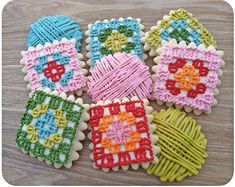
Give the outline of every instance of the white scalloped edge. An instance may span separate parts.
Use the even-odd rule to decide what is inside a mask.
[[[101,106],[113,103],[124,103],[130,101],[142,100],[143,101],[147,119],[148,121],[149,132],[151,143],[153,153],[154,157],[153,161],[149,162],[138,163],[125,165],[112,167],[112,168],[100,168],[105,172],[109,172],[110,170],[111,169],[114,171],[118,171],[120,168],[124,170],[128,170],[130,165],[133,170],[137,170],[138,169],[140,165],[145,169],[149,167],[150,163],[156,163],[156,165],[159,161],[156,155],[161,151],[160,146],[159,148],[156,144],[160,138],[155,134],[154,133],[156,129],[156,125],[152,123],[153,119],[153,114],[152,116],[153,109],[149,104],[149,103],[148,99],[140,99],[136,96],[134,96],[130,99],[126,98],[121,99],[123,100],[117,99],[116,98],[113,102],[109,100],[103,101],[98,101],[98,103],[96,104],[91,104],[91,108],[97,106]],[[91,141],[92,133],[92,131],[88,133],[88,137]],[[91,142],[88,149],[93,150],[93,143]],[[93,162],[94,161],[93,157],[93,153],[90,154],[90,158]],[[99,169],[94,162],[93,166],[95,169]],[[89,124],[88,125],[88,129],[91,130],[91,128]]]
[[[183,46],[189,46],[193,48],[205,49],[209,49],[217,53],[221,58],[221,63],[220,61],[221,67],[225,67],[225,63],[222,59],[223,54],[224,56],[224,52],[220,50],[216,50],[214,46],[205,47],[202,43],[198,46],[193,42],[192,42],[187,45],[185,41],[181,41],[179,44],[175,39],[171,39],[169,42],[167,42],[163,40],[161,43],[161,46],[163,46],[156,49],[156,54],[159,55],[154,58],[154,63],[157,64],[153,66],[152,69],[153,73],[151,77],[153,82],[152,87],[152,93],[151,100],[155,100],[154,95],[154,90],[156,77],[156,73],[158,65],[160,59],[161,49],[167,44],[173,44],[171,45],[177,44]],[[196,115],[200,115],[201,113],[210,114],[211,114],[211,109],[207,111],[196,109],[189,106],[184,106],[177,104],[169,102],[165,102],[158,100],[156,100],[158,105],[162,105],[165,104],[169,107],[173,106],[173,104],[176,108],[181,109],[183,108],[185,112],[189,113],[192,112]],[[212,107],[216,105],[217,105],[218,102],[215,97],[219,95],[219,90],[217,87],[221,85],[221,81],[219,78],[218,81],[217,86],[214,93],[214,97]],[[220,69],[218,73],[218,77],[220,77],[223,75],[223,71]]]
[[[88,88],[87,85],[88,77],[87,79],[88,70],[86,68],[86,63],[83,61],[81,61],[85,59],[84,58],[83,54],[79,53],[77,53],[77,57],[79,61],[80,67],[85,79],[86,83],[87,84],[83,87],[77,90],[71,92],[68,94],[76,94],[78,96],[82,96],[83,92],[86,92]],[[31,83],[29,81],[27,73],[28,72],[27,68],[24,65],[24,56],[27,51],[21,51],[22,59],[21,58],[20,63],[23,67],[22,70],[22,72],[26,74],[24,78],[24,81],[27,82],[27,89],[31,91]],[[53,43],[47,42],[43,45],[39,44],[35,47],[30,46],[28,49],[28,51],[40,50],[44,47],[49,46],[53,44],[58,44],[59,42],[58,40],[54,40]],[[60,40],[62,41],[60,42],[65,42],[69,41],[75,44],[76,42],[76,40],[74,39],[69,40],[65,38],[64,38]]]
[[[61,98],[69,100],[79,104],[83,106],[84,108],[83,112],[82,112],[80,121],[77,129],[76,134],[73,141],[73,145],[71,149],[70,156],[70,157],[67,163],[63,165],[64,164],[53,163],[49,161],[48,161],[41,157],[37,157],[38,160],[41,161],[45,161],[48,165],[52,165],[57,169],[62,167],[63,166],[67,168],[71,168],[74,160],[75,161],[79,159],[79,157],[80,157],[78,152],[82,150],[83,148],[81,141],[85,139],[85,134],[82,132],[88,129],[88,124],[85,122],[89,121],[89,119],[90,117],[88,112],[90,108],[90,105],[88,104],[83,104],[83,99],[81,98],[79,98],[75,100],[75,97],[71,95],[71,96],[68,97],[64,92],[59,94],[57,91],[53,91],[48,88],[44,88],[46,89],[39,89],[51,95],[53,95],[60,96]],[[25,154],[29,154],[32,157],[37,158],[30,152],[24,151],[22,148],[22,152]],[[33,95],[32,91],[29,96],[30,97],[34,96]]]
[[[89,59],[86,62],[88,66],[92,67],[91,64],[90,57],[91,59],[90,52],[90,36],[89,31],[90,27],[94,24],[88,24],[88,29],[85,33],[86,37],[87,35],[86,42],[87,46],[86,47],[87,52],[86,57]],[[122,17],[117,20],[122,21],[125,19],[135,20],[139,23],[140,33],[140,38],[144,37],[145,34],[144,31],[145,28],[143,24],[141,24],[141,20],[142,19],[138,18],[135,19],[131,17],[123,18]],[[143,51],[142,52],[142,61],[145,61],[147,59],[148,55]],[[107,23],[111,21],[116,20],[116,19],[112,18],[114,19],[108,20],[106,19],[102,21],[99,20],[94,23],[95,24],[97,24],[99,22],[105,22]],[[141,42],[140,42],[141,44],[143,43]],[[143,44],[142,47],[143,49]]]

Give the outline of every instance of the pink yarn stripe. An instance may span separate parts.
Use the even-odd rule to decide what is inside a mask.
[[[120,98],[126,97],[130,98],[133,96],[138,96],[139,98],[143,98],[150,97],[151,84],[152,82],[150,76],[149,68],[145,65],[143,63],[138,57],[130,54],[124,53],[117,53],[113,56],[109,55],[103,58],[97,62],[97,66],[91,70],[91,76],[88,77],[88,93],[92,98],[93,102],[96,102],[100,100],[107,100],[105,99],[113,100],[116,98],[122,99]]]

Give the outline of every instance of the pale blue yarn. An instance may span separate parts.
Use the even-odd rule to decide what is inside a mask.
[[[26,46],[27,44],[27,48],[30,46],[34,46],[34,47],[39,44],[46,44],[44,43],[48,42],[52,43],[55,39],[59,41],[63,38],[72,39],[72,38],[76,39],[76,48],[79,53],[80,51],[81,43],[82,37],[83,39],[83,34],[79,25],[74,21],[68,17],[63,15],[58,15],[54,16],[46,16],[41,18],[30,26],[30,30],[28,36]]]

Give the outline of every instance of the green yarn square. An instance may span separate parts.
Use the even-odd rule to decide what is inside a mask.
[[[76,135],[77,130],[79,121],[81,117],[84,107],[72,101],[67,100],[60,97],[56,95],[49,94],[43,91],[37,90],[33,95],[28,101],[26,106],[26,110],[23,115],[20,121],[20,127],[17,131],[16,136],[16,144],[26,152],[29,152],[37,158],[42,158],[52,163],[65,164],[67,163],[70,157],[71,150],[74,142],[73,141]]]

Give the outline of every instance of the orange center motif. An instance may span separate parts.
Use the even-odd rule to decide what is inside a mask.
[[[104,148],[108,148],[109,152],[110,153],[114,154],[119,152],[120,150],[122,145],[124,146],[126,151],[131,151],[135,150],[136,146],[136,145],[140,140],[140,133],[135,130],[132,129],[132,125],[135,125],[136,121],[136,119],[134,115],[127,112],[119,112],[116,121],[113,115],[107,115],[103,116],[103,118],[99,123],[99,131],[105,133],[105,137],[101,140],[101,143]]]
[[[183,65],[183,69],[182,72],[176,72],[174,76],[174,80],[178,83],[179,87],[180,88],[186,90],[191,90],[193,85],[197,85],[199,83],[200,79],[200,78],[199,74],[195,71],[195,67],[191,65],[185,65],[184,67]]]

